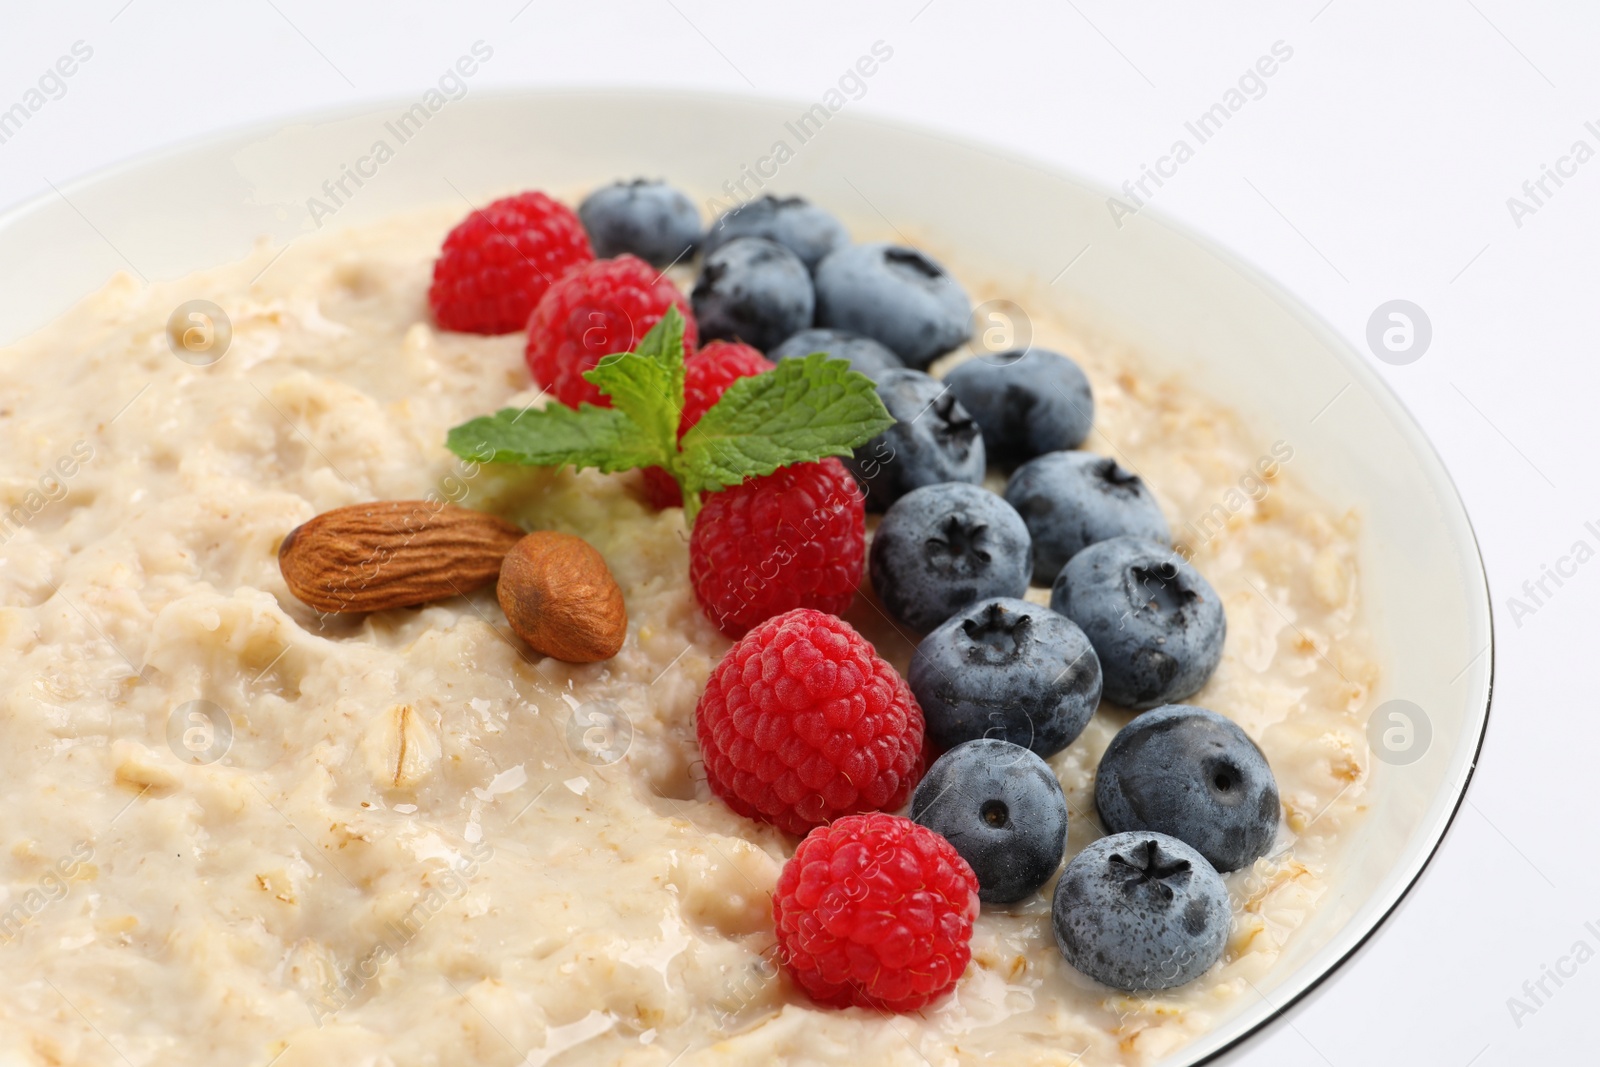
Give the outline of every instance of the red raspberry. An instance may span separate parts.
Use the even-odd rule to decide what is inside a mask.
[[[793,465],[707,495],[690,537],[690,579],[700,606],[724,634],[737,638],[759,622],[801,606],[837,614],[848,609],[863,576],[865,513],[862,491],[842,463],[831,457],[816,462]]]
[[[696,730],[709,786],[734,810],[798,835],[841,815],[902,806],[922,771],[923,713],[906,683],[849,624],[834,616],[804,607],[769,620],[738,641],[715,667],[696,707]]]
[[[660,321],[669,306],[676,304],[685,321],[684,344],[686,357],[694,352],[698,334],[689,303],[680,291],[644,261],[629,254],[606,260],[595,261],[574,270],[547,290],[527,320],[528,337],[525,357],[533,378],[563,403],[574,408],[584,401],[610,407],[610,401],[581,376],[608,354],[633,350],[646,333]]]
[[[595,259],[587,235],[574,212],[540,192],[529,192],[496,201],[470,215],[447,234],[435,266],[428,298],[438,324],[442,329],[487,334],[512,333],[525,327],[531,310],[551,285],[576,266]]]
[[[720,399],[723,393],[735,380],[772,370],[774,366],[755,348],[737,342],[711,341],[685,363],[685,402],[678,430],[679,440]],[[676,481],[663,468],[654,467],[644,470],[646,491],[652,505],[659,509],[682,505],[681,490]]]
[[[905,818],[886,814],[849,816],[810,832],[781,872],[774,891],[773,907],[780,958],[796,982],[819,1002],[837,1007],[856,1006],[899,1012],[917,1011],[952,988],[968,965],[973,922],[979,911],[978,882],[971,868],[944,837]]]

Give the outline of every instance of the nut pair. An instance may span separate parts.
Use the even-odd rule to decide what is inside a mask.
[[[581,664],[609,659],[619,651],[626,635],[627,615],[621,591],[599,552],[578,536],[550,531],[524,532],[504,519],[461,507],[418,501],[390,501],[345,506],[319,515],[286,535],[279,550],[280,569],[291,593],[311,607],[329,613],[367,612],[417,605],[470,592],[498,579],[497,597],[513,631],[538,653]]]

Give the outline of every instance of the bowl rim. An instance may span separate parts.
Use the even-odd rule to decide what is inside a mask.
[[[1407,900],[1437,856],[1465,804],[1486,744],[1493,708],[1497,647],[1490,577],[1475,526],[1451,470],[1411,410],[1389,384],[1317,309],[1228,245],[1152,203],[1139,208],[1139,218],[1188,242],[1264,293],[1311,334],[1354,377],[1358,380],[1415,450],[1422,452],[1448,491],[1445,498],[1459,514],[1484,592],[1480,604],[1488,640],[1480,655],[1487,657],[1481,709],[1471,706],[1480,721],[1470,756],[1452,784],[1453,802],[1431,830],[1426,852],[1400,867],[1401,879],[1362,932],[1276,1004],[1257,993],[1270,1010],[1188,1064],[1217,1064],[1309,1000],[1333,976],[1364,951]],[[248,142],[299,125],[341,122],[409,105],[414,94],[391,94],[337,106],[296,111],[183,137],[90,169],[0,209],[0,238],[17,222],[69,192],[117,180],[122,174],[230,143]],[[756,92],[727,92],[671,86],[570,84],[483,87],[458,101],[505,105],[532,102],[549,105],[671,100],[681,105],[708,107],[807,107],[808,100]],[[1018,149],[906,119],[853,110],[833,117],[852,125],[881,128],[941,143],[953,150],[983,155],[1073,186],[1098,198],[1114,197],[1116,192],[1075,170]],[[1194,1036],[1176,1051],[1177,1056],[1221,1029],[1217,1027]],[[0,341],[6,348],[34,330]]]

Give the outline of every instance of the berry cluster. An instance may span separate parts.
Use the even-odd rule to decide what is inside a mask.
[[[1174,547],[1162,506],[1137,472],[1081,448],[1094,426],[1090,381],[1071,358],[1038,348],[982,353],[932,374],[970,334],[971,302],[959,282],[921,250],[883,243],[857,245],[834,216],[801,198],[762,197],[729,211],[705,229],[689,197],[659,182],[631,181],[597,190],[573,213],[536,192],[496,202],[452,230],[437,263],[430,298],[441,327],[502,333],[527,325],[526,360],[535,381],[568,408],[611,401],[586,375],[609,353],[632,351],[657,323],[683,318],[683,407],[677,414],[678,453],[661,444],[643,474],[646,499],[657,509],[689,505],[689,579],[702,610],[734,643],[711,673],[694,715],[709,790],[735,812],[803,838],[779,877],[772,904],[781,959],[796,982],[821,1004],[915,1011],[951,989],[964,971],[979,903],[1012,904],[1039,892],[1061,869],[1069,830],[1066,797],[1047,759],[1074,743],[1104,699],[1141,714],[1118,733],[1098,767],[1094,803],[1110,835],[1078,852],[1056,882],[1051,921],[1063,957],[1090,976],[1123,990],[1160,989],[1194,979],[1220,958],[1232,915],[1220,873],[1250,865],[1272,847],[1280,814],[1277,787],[1263,754],[1236,724],[1212,711],[1179,703],[1202,689],[1220,662],[1227,625],[1218,593]],[[694,444],[731,431],[723,400],[757,395],[743,382],[818,352],[847,361],[889,414],[822,459],[746,468],[703,496],[677,465]],[[904,680],[841,615],[850,608],[866,568],[884,612],[922,637]],[[687,299],[665,272],[699,260],[698,274]],[[992,463],[1010,476],[1002,495],[982,487]],[[685,438],[715,407],[720,429]],[[867,553],[866,511],[884,513]],[[1048,587],[1050,607],[1025,599],[1030,587]],[[939,757],[925,775],[925,736]]]

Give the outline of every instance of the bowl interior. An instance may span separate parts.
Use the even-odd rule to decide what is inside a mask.
[[[919,131],[837,115],[802,143],[793,127],[800,105],[649,92],[479,94],[448,103],[357,186],[348,178],[336,204],[326,191],[381,140],[403,104],[230,134],[116,167],[0,216],[0,340],[13,340],[50,320],[120,270],[166,278],[243,256],[263,234],[282,244],[314,229],[368,222],[397,211],[465,196],[475,202],[517,187],[581,188],[619,176],[664,175],[683,187],[732,197],[798,190],[849,217],[880,221],[962,251],[963,264],[1026,281],[1027,301],[1045,300],[1138,346],[1152,369],[1176,372],[1247,417],[1265,439],[1291,442],[1297,469],[1335,506],[1357,508],[1363,517],[1363,588],[1385,681],[1373,705],[1399,697],[1424,710],[1432,740],[1412,763],[1374,762],[1370,815],[1360,826],[1317,916],[1302,929],[1250,1002],[1171,1062],[1196,1063],[1225,1049],[1285,1007],[1354,950],[1389,913],[1426,864],[1461,799],[1486,721],[1492,662],[1488,593],[1472,530],[1447,475],[1422,434],[1375,374],[1333,331],[1264,277],[1148,210],[1115,222],[1103,191],[1019,159]]]

